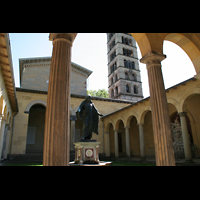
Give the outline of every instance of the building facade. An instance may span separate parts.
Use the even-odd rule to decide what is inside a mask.
[[[51,57],[41,57],[39,58],[29,58],[19,59],[20,77],[20,88],[16,88],[16,96],[18,100],[18,104],[19,110],[15,118],[12,147],[11,155],[36,154],[43,154],[44,133],[45,117],[47,101],[48,84],[51,61]],[[80,104],[86,99],[87,87],[87,79],[91,74],[93,72],[75,63],[71,62],[71,88],[70,111],[70,150],[73,155],[74,147],[73,143],[79,141],[82,133],[82,122],[76,114]],[[92,97],[92,100],[99,112],[105,115],[130,105],[131,101],[126,101],[96,97]],[[104,144],[103,123],[100,119],[99,124],[99,135],[97,136],[93,133],[93,139],[97,139],[101,144],[99,150],[102,155],[104,152]]]
[[[20,73],[20,82],[21,88],[33,90],[46,91],[48,91],[49,76],[50,70],[51,61],[51,57],[39,57],[37,58],[27,58],[19,59]],[[73,94],[86,95],[87,93],[87,79],[92,73],[92,71],[72,62],[71,65],[71,93]]]
[[[125,33],[107,33],[107,37],[108,65],[108,76],[109,94],[109,98],[119,99],[131,101],[136,102],[142,99],[143,97],[142,85],[140,72],[138,58],[136,43],[134,39],[131,34]]]
[[[12,136],[13,130],[14,118],[16,114],[18,111],[18,102],[17,102],[15,86],[14,75],[12,61],[12,57],[10,43],[9,34],[7,33],[0,33],[0,161],[9,158],[11,151]]]

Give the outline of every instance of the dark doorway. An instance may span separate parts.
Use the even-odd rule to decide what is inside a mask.
[[[29,117],[27,133],[26,154],[43,154],[44,133],[45,117],[46,107],[40,104],[34,104],[36,105],[32,106],[29,112]]]
[[[120,133],[118,133],[118,143],[119,153],[122,153],[123,152],[122,145],[122,134]]]

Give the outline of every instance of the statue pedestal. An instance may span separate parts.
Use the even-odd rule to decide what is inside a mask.
[[[98,150],[100,142],[76,142],[78,143],[74,143],[75,147],[75,159],[74,163],[77,164],[99,164],[99,154]]]

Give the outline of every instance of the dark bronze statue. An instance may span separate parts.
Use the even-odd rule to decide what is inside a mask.
[[[77,114],[79,117],[83,122],[83,126],[81,140],[79,141],[87,141],[91,140],[93,132],[97,134],[98,136],[98,128],[99,120],[99,116],[104,116],[98,112],[91,100],[91,96],[89,94],[88,97],[81,103],[77,112]]]

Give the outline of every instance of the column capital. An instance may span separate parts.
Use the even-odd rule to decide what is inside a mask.
[[[177,114],[180,116],[180,117],[188,115],[187,114],[187,112],[181,112]]]
[[[137,123],[137,125],[142,126],[145,124],[143,123]]]
[[[127,126],[123,128],[128,129],[131,128],[129,127],[131,126]]]
[[[70,120],[72,121],[76,121],[77,120],[77,116],[75,115],[70,115]]]
[[[53,41],[60,40],[64,40],[70,42],[72,44],[77,34],[78,33],[50,33],[49,38],[49,40],[55,42]]]
[[[152,65],[159,64],[161,67],[161,61],[165,59],[166,57],[166,55],[152,51],[150,51],[150,52],[146,54],[143,58],[140,59],[140,62],[146,64],[147,66],[148,67]]]

